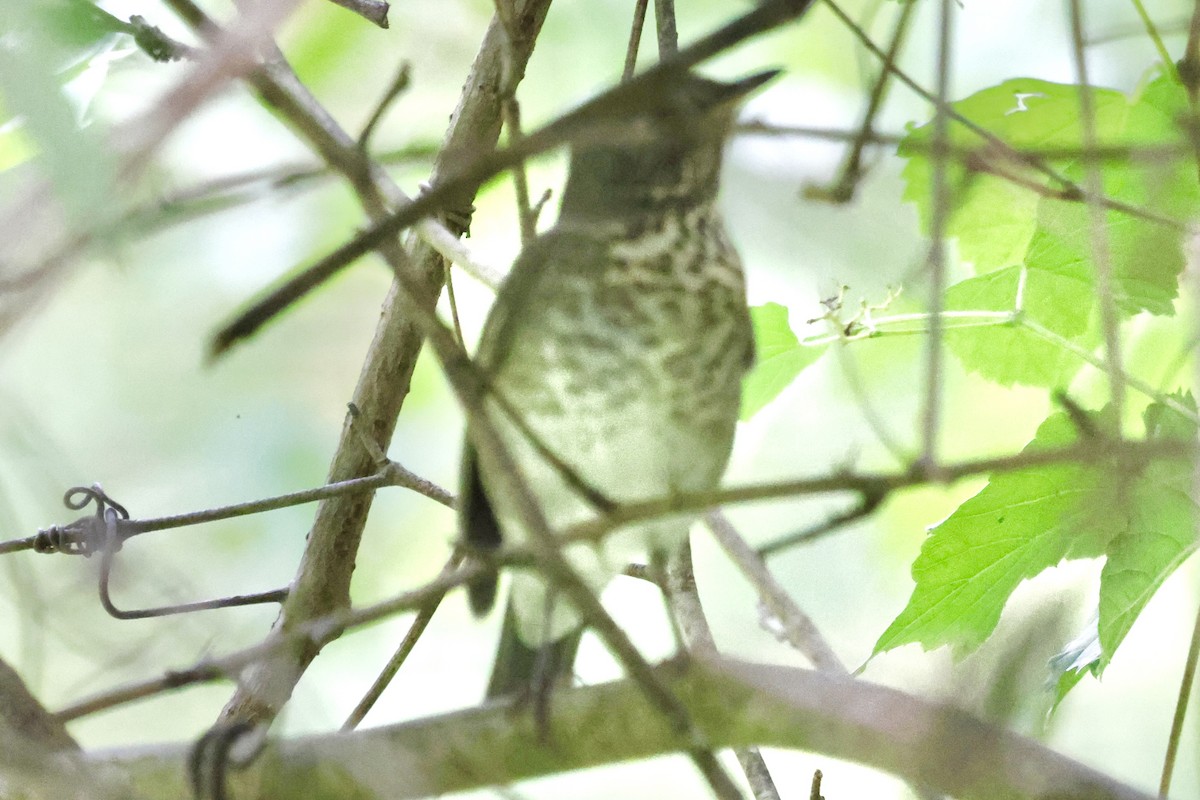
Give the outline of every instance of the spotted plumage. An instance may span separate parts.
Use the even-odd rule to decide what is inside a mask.
[[[716,487],[730,455],[739,406],[741,378],[752,360],[753,342],[741,263],[724,230],[716,203],[722,149],[737,99],[768,76],[726,85],[687,75],[653,116],[655,135],[647,141],[582,146],[573,151],[560,217],[554,227],[531,243],[518,258],[489,315],[476,356],[492,387],[545,445],[583,481],[619,504]],[[554,532],[561,531],[598,513],[532,445],[492,398],[485,402],[488,413]],[[465,453],[461,519],[464,539],[484,548],[525,537],[513,499],[503,494],[489,458],[468,446]],[[693,517],[680,516],[627,526],[595,546],[580,544],[566,549],[568,558],[597,591],[629,562],[651,551],[672,552],[682,544]],[[578,616],[531,572],[514,576],[508,628],[533,649],[571,635],[579,626]],[[475,611],[484,611],[494,602],[494,576],[470,588]]]

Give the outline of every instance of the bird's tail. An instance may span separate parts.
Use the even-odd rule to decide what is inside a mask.
[[[510,600],[506,607],[502,629],[485,697],[490,699],[508,696],[539,695],[561,684],[569,685],[572,680],[575,660],[583,632],[582,626],[557,639],[535,647],[525,644],[518,635],[516,617]]]

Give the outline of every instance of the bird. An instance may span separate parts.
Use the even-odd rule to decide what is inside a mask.
[[[683,70],[626,119],[609,119],[607,130],[637,134],[581,136],[572,144],[557,222],[526,245],[513,264],[484,323],[474,360],[487,385],[483,409],[553,532],[602,516],[605,502],[620,504],[716,489],[729,461],[739,412],[741,378],[754,362],[754,342],[742,264],[723,224],[717,200],[724,145],[744,96],[777,75],[775,70],[724,83]],[[512,580],[498,648],[486,694],[489,699],[529,690],[532,683],[569,679],[584,625],[577,612],[533,571],[517,571]],[[526,540],[515,503],[497,479],[495,459],[473,446],[469,419],[462,460],[458,516],[460,540],[479,553]],[[674,553],[683,545],[695,515],[679,515],[626,525],[595,543],[572,543],[563,553],[597,593],[634,559]],[[477,617],[494,606],[499,576],[489,571],[468,586],[468,599]]]

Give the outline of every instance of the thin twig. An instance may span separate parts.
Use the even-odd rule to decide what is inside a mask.
[[[949,91],[951,63],[952,0],[942,0],[940,7],[937,76],[937,109],[935,113],[933,137],[934,147],[931,181],[932,210],[930,224],[930,247],[928,257],[930,326],[925,351],[925,368],[921,420],[921,460],[926,469],[936,469],[939,460],[938,445],[941,427],[944,351],[944,335],[941,313],[943,309],[946,284],[946,232],[951,208],[948,181],[949,167],[945,147],[949,140]]]
[[[572,526],[560,537],[566,542],[597,541],[621,526],[671,515],[701,512],[731,504],[840,492],[852,492],[864,496],[883,498],[892,493],[920,485],[949,485],[973,476],[1013,472],[1064,463],[1090,464],[1109,463],[1117,457],[1130,470],[1155,459],[1187,459],[1197,455],[1197,443],[1181,439],[1098,439],[1082,440],[1067,446],[1025,451],[1009,455],[940,465],[936,473],[926,472],[918,461],[902,471],[869,473],[840,470],[824,476],[717,489],[709,492],[678,493],[668,497],[619,505],[603,517]]]
[[[394,462],[387,462],[383,469],[372,475],[333,483],[311,489],[225,506],[143,520],[135,519],[117,521],[117,534],[121,542],[145,533],[192,526],[261,513],[347,495],[373,491],[388,486],[409,488],[445,506],[453,507],[453,496],[445,490]],[[35,548],[37,535],[0,543],[0,555]]]
[[[796,603],[777,581],[761,557],[741,536],[723,513],[714,510],[705,517],[705,522],[724,551],[755,590],[765,611],[778,626],[776,634],[805,656],[817,669],[838,674],[848,674],[848,671],[811,619]]]
[[[676,21],[674,0],[655,0],[655,13],[659,56],[660,60],[666,60],[678,54],[678,37]]]
[[[1115,279],[1110,249],[1105,210],[1092,198],[1099,198],[1104,192],[1103,178],[1098,164],[1085,152],[1085,181],[1090,232],[1089,237],[1108,372],[1109,388],[1113,413],[1118,425],[1122,424],[1126,385],[1119,327],[1119,317],[1115,295]],[[1085,151],[1094,147],[1097,141],[1095,107],[1085,53],[1081,2],[1077,0],[1069,0],[1070,20],[1076,71],[1079,85],[1079,99],[1081,142]]]
[[[341,730],[348,731],[355,729],[359,725],[393,679],[410,654],[436,612],[449,588],[440,593],[434,592],[418,607],[416,615],[394,654],[343,724]],[[465,555],[457,549],[448,560],[438,576],[438,580],[448,579],[457,572]]]
[[[512,56],[506,55],[501,79],[502,109],[509,148],[519,144],[523,136],[519,103],[516,98],[516,77],[511,70]],[[514,165],[511,170],[516,200],[519,232],[522,247],[528,246],[536,236],[536,220],[532,211],[526,166],[523,159]],[[507,36],[504,47],[507,51],[512,47],[510,30],[512,26],[510,0],[495,0],[494,5]]]
[[[441,575],[418,589],[402,593],[377,604],[354,610],[343,609],[305,622],[289,630],[277,628],[260,643],[216,659],[205,659],[184,670],[171,670],[156,678],[131,683],[119,688],[105,691],[60,710],[54,714],[55,718],[66,722],[186,686],[223,680],[235,680],[248,668],[266,660],[272,655],[294,649],[319,649],[349,630],[371,624],[403,612],[418,609],[433,598],[478,578],[485,569],[484,564],[467,564],[450,576]]]
[[[809,544],[871,514],[877,509],[883,498],[869,497],[865,496],[861,501],[848,510],[834,515],[829,518],[806,529],[780,537],[756,549],[757,554],[765,559],[785,550]]]
[[[837,142],[850,143],[863,136],[868,144],[895,146],[903,143],[914,152],[928,154],[934,152],[933,143],[927,139],[913,140],[910,134],[888,133],[872,130],[864,135],[860,128],[846,129],[775,123],[750,118],[736,123],[732,128],[734,135],[791,136],[804,137]],[[1091,154],[1100,163],[1108,161],[1159,164],[1165,160],[1192,152],[1192,146],[1183,142],[1166,142],[1142,144],[1110,143],[1098,144]],[[1002,156],[1013,163],[1029,167],[1031,161],[1076,161],[1084,155],[1084,147],[1072,145],[1026,146],[1011,146]],[[942,151],[955,157],[965,166],[977,169],[985,154],[995,159],[995,147],[989,142],[971,144],[950,142]],[[1072,197],[1062,190],[1051,190],[1067,199],[1082,200],[1082,192],[1077,190]],[[1050,189],[1043,183],[1043,190]]]
[[[1182,735],[1182,730],[1194,680],[1200,658],[1200,610],[1198,610],[1185,664],[1173,717],[1160,781],[1159,796],[1162,800],[1168,798],[1174,768]]]
[[[1179,74],[1168,52],[1160,34],[1155,24],[1147,12],[1142,0],[1131,0],[1145,31],[1146,35],[1150,38],[1158,53],[1163,67],[1175,80],[1179,81]],[[1094,44],[1099,40],[1094,38],[1089,41]]]
[[[852,141],[851,148],[844,160],[838,177],[828,189],[822,189],[815,186],[805,187],[805,196],[831,200],[840,203],[850,202],[862,176],[862,162],[867,143],[873,139],[875,120],[882,106],[893,77],[892,70],[906,36],[908,24],[916,7],[916,3],[906,3],[901,6],[889,47],[885,55],[884,62],[874,83],[862,121]]]
[[[409,87],[411,76],[411,67],[407,61],[402,63],[395,76],[369,118],[358,138],[359,147],[365,152],[370,150],[370,140],[377,127],[384,118],[396,99]]]
[[[644,26],[644,22],[648,6],[649,0],[636,0],[631,27],[622,74],[622,81],[627,81],[632,77],[635,71],[640,42]]]

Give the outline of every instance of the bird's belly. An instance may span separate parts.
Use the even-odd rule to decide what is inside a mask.
[[[600,395],[586,392],[569,397],[569,413],[549,415],[528,413],[524,423],[545,446],[586,485],[617,504],[664,498],[676,493],[714,488],[725,466],[732,442],[734,422],[731,418],[715,438],[712,426],[692,427],[681,423],[649,394],[635,396],[614,408]],[[666,516],[625,526],[595,541],[571,544],[562,551],[577,573],[598,592],[629,563],[655,553],[673,553],[683,544],[695,514]],[[497,431],[522,473],[523,481],[554,535],[563,535],[573,525],[596,518],[602,513],[565,478],[559,468],[538,453],[525,434],[493,406],[491,417],[497,421]],[[523,640],[532,644],[555,640],[580,623],[571,606],[557,601],[537,574],[517,572],[512,581],[513,606]],[[527,538],[515,500],[492,491],[486,468],[480,472],[507,541],[522,542]]]
[[[679,243],[695,253],[676,253],[667,261],[643,250],[634,255],[613,252],[612,263],[595,265],[601,274],[578,272],[557,276],[509,342],[492,386],[543,447],[585,485],[613,503],[624,504],[716,489],[730,455],[739,407],[741,382],[752,346],[744,289],[736,258],[714,226],[715,238],[698,242],[687,236]],[[492,398],[488,403],[489,415],[551,531],[557,534],[603,515],[529,439]],[[593,543],[572,544],[563,553],[597,592],[631,561],[651,553],[677,551],[696,515],[691,513],[631,523]],[[570,608],[551,602],[552,593],[535,573],[516,574],[512,593],[522,638],[529,644],[556,638],[579,623]],[[516,498],[494,490],[496,466],[486,453],[478,452],[480,474],[506,541],[525,542],[527,534]],[[711,267],[692,274],[693,261]]]
[[[609,354],[588,365],[586,356],[569,365],[551,355],[544,361],[535,390],[524,384],[496,386],[511,407],[522,410],[522,421],[548,451],[589,487],[616,504],[658,499],[680,493],[715,489],[729,457],[736,422],[740,372],[724,375],[701,369],[690,381],[667,373],[661,364]],[[493,404],[491,416],[549,526],[558,534],[578,523],[595,518],[599,512],[564,476],[562,468],[542,456],[524,433]],[[601,550],[611,569],[621,569],[628,560],[650,551],[675,549],[680,545],[694,515],[662,518],[632,525],[607,537]],[[515,507],[497,509],[506,535],[522,536]]]

